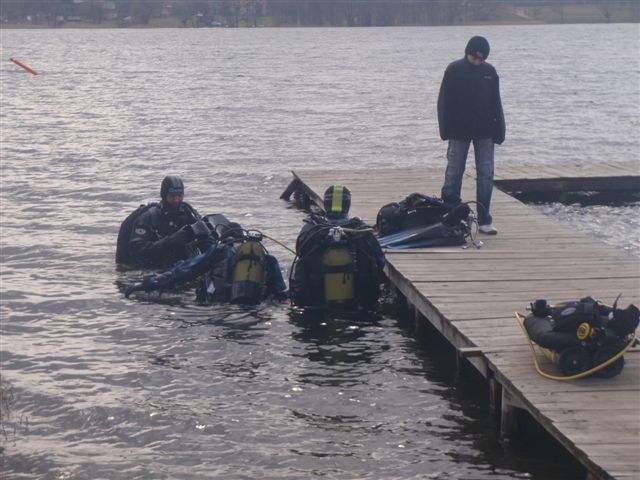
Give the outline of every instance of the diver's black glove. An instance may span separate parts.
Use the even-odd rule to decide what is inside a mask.
[[[139,291],[143,291],[148,292],[154,290],[158,287],[158,281],[156,276],[148,276],[143,279],[143,282],[134,284],[128,287],[125,292],[125,297],[129,298],[132,293]]]
[[[199,220],[189,226],[193,233],[194,239],[197,241],[201,241],[207,239],[211,235],[211,231],[207,225],[204,220]]]
[[[125,293],[125,297],[129,299],[130,295],[137,291],[143,291],[144,289],[143,285],[142,283],[138,283],[130,286],[126,289]]]
[[[194,232],[190,225],[185,225],[179,230],[168,237],[166,241],[172,245],[185,245],[190,242],[194,240],[195,237]]]

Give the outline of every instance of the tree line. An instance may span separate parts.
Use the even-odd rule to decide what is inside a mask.
[[[71,19],[100,23],[107,20],[127,20],[132,23],[148,24],[153,18],[172,17],[182,19],[182,26],[201,26],[224,25],[233,27],[240,26],[255,26],[267,24],[274,26],[383,26],[406,25],[449,25],[495,21],[525,10],[535,15],[545,9],[555,9],[563,22],[566,8],[573,6],[590,6],[601,13],[603,21],[611,21],[617,9],[624,8],[628,10],[632,21],[640,20],[640,0],[162,0],[0,0],[0,16],[4,22],[20,22],[29,19],[55,24]]]

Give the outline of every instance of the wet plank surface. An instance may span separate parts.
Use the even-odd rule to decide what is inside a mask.
[[[407,298],[457,348],[480,347],[487,368],[508,393],[595,475],[602,478],[640,478],[640,370],[640,352],[638,347],[624,355],[626,363],[622,374],[612,379],[591,378],[567,382],[556,382],[542,378],[535,371],[526,340],[514,316],[515,311],[524,311],[527,304],[538,298],[546,298],[550,303],[577,299],[588,295],[611,304],[618,294],[622,294],[621,304],[640,304],[640,259],[579,232],[541,213],[494,188],[492,211],[498,236],[477,236],[484,243],[481,248],[446,247],[397,251],[387,250],[387,273],[390,279]],[[424,169],[415,170],[327,171],[297,171],[293,173],[312,200],[318,201],[326,188],[335,183],[346,185],[352,192],[352,213],[373,224],[380,207],[415,192],[439,196],[445,169]],[[573,170],[558,166],[498,166],[497,179],[640,175],[637,162],[605,165],[580,165]],[[463,187],[463,200],[470,201],[476,196],[472,169],[467,172]],[[542,364],[546,369],[553,370],[550,364]]]

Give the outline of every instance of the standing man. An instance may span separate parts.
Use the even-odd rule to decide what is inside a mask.
[[[454,206],[461,202],[461,187],[470,145],[473,141],[477,176],[477,204],[479,229],[482,234],[496,235],[497,231],[492,222],[490,207],[493,186],[494,166],[494,144],[502,144],[505,138],[505,123],[499,88],[499,77],[494,67],[486,62],[490,49],[489,43],[484,37],[474,36],[469,41],[465,49],[465,57],[450,64],[445,71],[438,98],[438,117],[441,140],[448,140],[447,165],[441,196],[447,205]]]

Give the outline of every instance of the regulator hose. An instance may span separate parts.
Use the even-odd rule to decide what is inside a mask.
[[[262,234],[264,237],[270,240],[279,245],[287,250],[291,253],[295,255],[296,255],[296,252],[281,242],[265,234]]]

